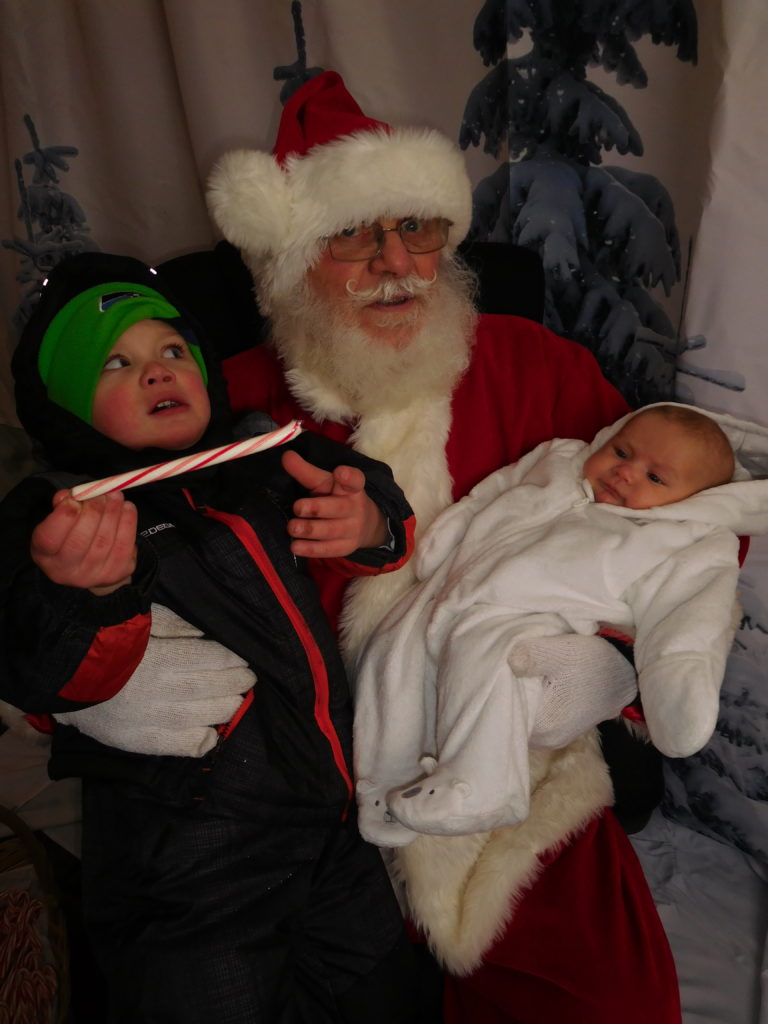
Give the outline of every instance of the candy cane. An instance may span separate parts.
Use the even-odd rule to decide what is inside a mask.
[[[294,419],[285,426],[274,431],[238,442],[233,443],[134,471],[80,484],[72,488],[72,496],[81,501],[104,494],[164,479],[201,468],[240,458],[287,442],[303,431],[300,422]]]

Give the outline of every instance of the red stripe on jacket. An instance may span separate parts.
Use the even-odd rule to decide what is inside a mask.
[[[106,700],[118,693],[133,673],[143,658],[150,635],[151,617],[149,613],[143,613],[121,623],[99,629],[85,657],[75,673],[61,690],[58,696],[81,703],[92,703]]]

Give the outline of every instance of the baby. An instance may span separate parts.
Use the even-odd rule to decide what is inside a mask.
[[[639,685],[651,739],[664,754],[679,758],[702,748],[714,729],[725,659],[732,640],[740,536],[768,530],[768,480],[753,480],[734,457],[734,444],[764,460],[759,473],[768,470],[768,430],[725,417],[716,418],[686,406],[661,404],[630,414],[598,435],[591,444],[563,438],[544,443],[516,463],[489,476],[435,521],[421,541],[415,569],[420,580],[384,620],[363,653],[359,671],[355,727],[355,758],[361,833],[382,846],[406,845],[419,833],[470,834],[523,820],[529,807],[529,736],[545,682],[520,641],[572,632],[595,633],[606,622],[634,636]]]

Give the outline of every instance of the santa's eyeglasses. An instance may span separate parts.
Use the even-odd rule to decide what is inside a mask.
[[[444,218],[419,219],[413,216],[400,220],[394,227],[386,228],[377,223],[357,225],[330,236],[323,236],[333,259],[346,262],[370,261],[378,257],[383,250],[385,233],[393,231],[397,232],[406,250],[412,254],[423,254],[437,251],[443,248],[447,242],[451,222]]]

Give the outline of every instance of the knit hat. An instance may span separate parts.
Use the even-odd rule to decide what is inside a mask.
[[[66,303],[52,320],[46,330],[38,353],[38,368],[49,398],[55,403],[90,424],[95,392],[106,358],[121,334],[130,327],[144,319],[158,319],[169,323],[184,336],[206,382],[207,376],[206,367],[195,338],[186,328],[177,309],[155,290],[137,283],[109,282],[88,288]]]
[[[208,201],[212,216],[228,241],[240,248],[252,267],[257,267],[260,296],[268,308],[272,299],[289,291],[319,257],[325,236],[336,234],[345,228],[382,218],[443,217],[452,222],[447,245],[454,249],[467,233],[471,217],[471,185],[458,147],[433,129],[393,128],[366,116],[346,89],[339,74],[326,71],[305,83],[285,104],[273,154],[242,150],[226,154],[213,170],[209,182]]]

